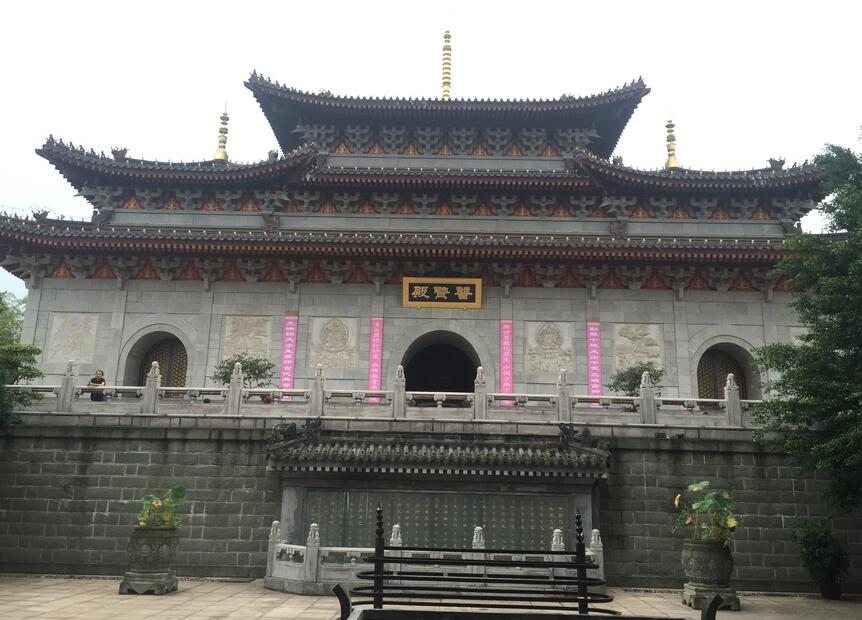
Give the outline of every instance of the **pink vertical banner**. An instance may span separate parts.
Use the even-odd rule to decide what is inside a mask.
[[[601,330],[600,322],[596,321],[588,321],[586,329],[587,343],[587,371],[588,395],[593,396],[601,396],[603,392],[602,373]],[[600,405],[593,403],[590,407],[599,407]]]
[[[298,331],[298,316],[285,316],[284,319],[280,382],[280,389],[292,389],[294,385],[296,354]],[[291,400],[290,396],[284,396],[281,400]]]
[[[368,390],[381,390],[382,363],[383,333],[383,317],[372,317],[370,327],[368,371]],[[368,403],[380,403],[380,398],[368,398]]]
[[[500,320],[500,380],[499,393],[513,393],[513,324],[512,320]],[[499,401],[502,406],[512,406],[514,401]]]

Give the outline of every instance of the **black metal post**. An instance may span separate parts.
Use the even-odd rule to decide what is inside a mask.
[[[376,512],[375,547],[374,564],[374,568],[373,609],[382,609],[383,605],[383,582],[384,560],[384,544],[383,511],[379,502]]]
[[[577,568],[576,567],[578,582],[578,610],[579,614],[588,614],[589,610],[588,591],[586,580],[587,575],[586,566],[586,558],[584,538],[582,523],[582,517],[578,509],[575,516],[576,526],[576,543],[575,547]]]

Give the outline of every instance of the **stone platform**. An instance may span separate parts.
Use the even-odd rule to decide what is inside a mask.
[[[215,618],[226,619],[335,620],[338,608],[335,597],[314,597],[275,593],[265,590],[261,580],[245,582],[226,582],[182,579],[177,592],[164,596],[121,596],[117,594],[119,579],[19,577],[0,577],[0,620],[112,620],[118,618],[125,620],[185,620]],[[811,597],[742,595],[742,612],[719,612],[719,620],[806,620],[810,619],[849,620],[862,618],[862,596],[840,601],[827,601]],[[631,614],[638,613],[696,620],[701,614],[681,605],[679,591],[648,592],[611,589],[615,602],[607,607]]]

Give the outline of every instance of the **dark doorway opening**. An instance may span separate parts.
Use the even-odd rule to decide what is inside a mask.
[[[416,340],[409,348],[402,363],[405,369],[406,387],[407,391],[462,392],[473,393],[476,370],[479,364],[478,356],[470,344],[462,337],[451,332],[440,331],[426,334]]]
[[[138,385],[145,385],[147,376],[153,361],[158,362],[161,376],[161,387],[184,387],[185,385],[188,362],[186,350],[180,341],[175,337],[169,337],[160,340],[151,345],[143,354],[138,371]]]

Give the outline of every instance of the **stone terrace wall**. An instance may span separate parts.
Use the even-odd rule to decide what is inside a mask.
[[[262,577],[265,571],[267,540],[271,522],[276,511],[275,479],[266,476],[262,431],[111,428],[18,427],[14,436],[0,441],[0,571],[30,573],[119,574],[128,569],[126,547],[143,494],[162,494],[175,483],[186,487],[191,500],[184,509],[186,516],[176,567],[180,575],[232,577]]]
[[[815,591],[816,587],[800,563],[795,531],[805,520],[814,520],[827,514],[821,493],[829,483],[825,477],[801,471],[785,456],[763,451],[748,441],[707,442],[684,439],[632,439],[614,439],[611,449],[613,462],[608,481],[600,489],[600,516],[608,582],[613,585],[641,587],[681,587],[684,577],[680,564],[682,539],[672,534],[674,496],[690,483],[708,479],[715,488],[728,490],[736,502],[741,524],[734,537],[733,554],[735,563],[734,582],[738,589],[777,591]],[[847,545],[852,557],[852,568],[843,586],[846,592],[862,592],[862,516],[835,518],[835,536]]]
[[[236,418],[221,416],[115,416],[28,414],[12,436],[0,438],[0,572],[95,574],[120,574],[126,570],[126,544],[143,494],[162,493],[174,483],[188,487],[190,497],[177,566],[180,575],[239,577],[263,577],[270,522],[280,513],[277,496],[278,478],[265,470],[264,440],[279,418]],[[682,540],[671,533],[674,496],[689,482],[706,479],[733,492],[743,522],[734,542],[735,585],[742,590],[813,590],[814,586],[799,563],[794,531],[803,520],[824,514],[820,493],[827,481],[797,471],[787,458],[760,450],[751,444],[749,430],[664,429],[700,439],[654,439],[658,427],[628,426],[593,426],[593,433],[610,442],[613,461],[608,481],[600,483],[600,523],[605,549],[605,570],[611,586],[680,587],[684,581],[679,563]],[[862,591],[862,517],[838,519],[837,536],[849,545],[854,566],[844,585],[847,592]],[[449,432],[474,432],[470,424],[443,424]],[[434,422],[410,422],[426,431]]]

